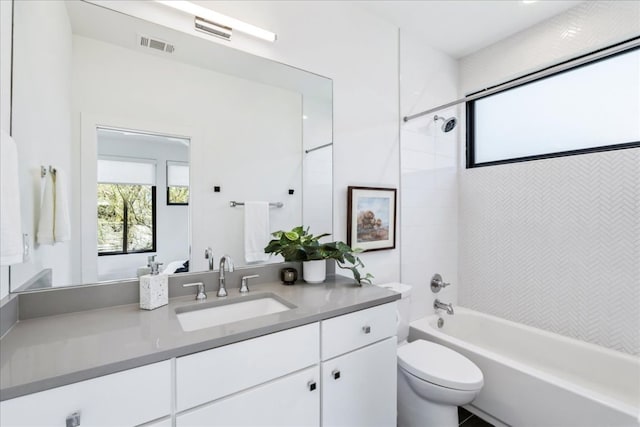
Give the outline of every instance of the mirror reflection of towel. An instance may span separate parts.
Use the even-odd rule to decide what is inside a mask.
[[[41,205],[37,236],[37,242],[40,244],[52,244],[56,242],[62,242],[70,240],[70,226],[69,211],[66,184],[66,175],[63,170],[58,170],[54,173],[49,172],[45,177],[45,187]]]
[[[23,262],[23,252],[21,218],[20,202],[18,176],[18,157],[16,144],[9,134],[1,129],[0,146],[0,259],[0,265],[9,265]]]
[[[271,255],[265,253],[264,250],[270,239],[269,202],[247,201],[244,206],[244,226],[245,258],[247,263],[267,261]]]
[[[55,196],[54,201],[55,206],[54,209],[54,238],[55,242],[62,242],[69,241],[71,237],[69,207],[68,197],[67,194],[68,182],[66,174],[64,170],[58,170],[54,176],[54,184],[55,182],[54,193]]]

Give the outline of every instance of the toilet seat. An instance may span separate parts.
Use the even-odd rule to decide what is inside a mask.
[[[399,366],[413,375],[425,381],[444,387],[465,391],[478,390],[483,386],[483,375],[479,368],[470,360],[464,356],[442,345],[423,340],[417,340],[399,348],[397,352]]]

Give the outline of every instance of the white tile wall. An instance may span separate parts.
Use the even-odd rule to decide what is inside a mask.
[[[632,354],[640,354],[640,148],[460,171],[460,304],[513,320]],[[640,2],[615,1],[587,1],[566,12],[462,59],[460,63],[461,90],[468,92],[640,34]]]
[[[460,279],[463,284],[459,297],[461,305],[561,334],[633,354],[640,354],[640,148],[474,169],[462,174],[460,201],[461,264]]]
[[[466,93],[484,88],[559,62],[640,35],[640,1],[599,1],[589,0],[581,3],[576,7],[461,59],[460,68],[462,90]]]
[[[433,114],[404,124],[401,128],[401,171],[400,216],[402,262],[401,267],[401,281],[413,286],[411,319],[416,319],[433,312],[432,306],[434,297],[428,286],[432,275],[438,271],[446,280],[454,284],[438,295],[443,301],[455,303],[457,298],[457,213],[458,209],[457,190],[457,165],[459,128],[445,134],[440,130],[442,122],[434,123]],[[413,114],[453,99],[457,94],[457,62],[435,49],[429,48],[412,36],[403,32],[400,37],[401,111],[403,116]],[[453,108],[437,113],[446,116],[456,115],[460,117],[457,109]]]

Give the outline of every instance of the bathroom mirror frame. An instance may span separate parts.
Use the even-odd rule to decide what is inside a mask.
[[[311,200],[315,197],[313,184],[308,189],[306,184],[307,172],[304,167],[305,155],[322,145],[327,147],[321,151],[325,152],[324,156],[329,158],[328,173],[323,177],[329,179],[328,190],[328,195],[326,189],[323,189],[325,198],[323,202],[327,209],[328,214],[324,220],[323,225],[328,223],[328,227],[323,228],[322,232],[333,232],[333,216],[332,212],[333,198],[333,152],[331,146],[333,142],[333,83],[329,78],[295,67],[266,58],[254,55],[247,52],[223,45],[216,41],[210,40],[205,41],[215,44],[217,49],[227,50],[229,54],[235,57],[244,57],[246,61],[254,60],[259,63],[268,64],[269,69],[266,74],[270,73],[274,75],[276,81],[273,85],[277,88],[279,83],[287,80],[287,76],[276,77],[273,70],[278,67],[282,68],[284,74],[291,76],[291,73],[303,73],[306,75],[312,75],[321,79],[329,86],[328,103],[328,121],[322,124],[327,127],[329,142],[327,145],[326,137],[321,144],[316,141],[307,141],[306,134],[302,132],[300,152],[302,156],[301,161],[301,189],[300,193],[302,199],[300,211],[300,217],[302,224],[313,226],[314,218],[308,219],[305,210],[304,202]],[[46,287],[46,289],[66,288],[99,284],[104,284],[117,283],[129,281],[136,278],[132,276],[131,278],[124,278],[116,280],[97,281],[84,281],[66,284],[57,284],[51,287]],[[110,9],[92,2],[81,2],[90,6],[109,10],[113,13],[143,22],[161,26],[173,30],[177,30],[165,25],[135,16],[124,13],[122,11]],[[11,293],[39,291],[43,289],[42,287],[28,288],[22,280],[19,284],[12,281],[12,273],[13,267],[9,267],[9,283]],[[186,273],[177,273],[182,275],[199,274],[204,271],[201,269],[194,269]],[[258,267],[261,265],[249,264],[240,266],[238,268],[253,268]],[[191,260],[198,257],[198,253],[194,253],[192,246],[190,257]],[[12,114],[11,121],[13,122],[15,113],[12,100],[12,106],[11,110]],[[42,265],[43,270],[39,273],[46,273],[48,265]],[[11,70],[14,79],[14,63],[12,59]],[[27,229],[25,231],[34,235],[36,231]],[[250,80],[246,75],[240,75],[239,78]],[[193,138],[199,139],[200,135],[189,135]],[[87,213],[81,209],[81,216],[84,217]],[[225,199],[234,200],[233,196],[229,195]],[[12,31],[12,46],[15,46],[13,37],[14,33]],[[194,232],[190,230],[189,237],[191,238]],[[183,33],[190,36],[194,35],[183,31]],[[228,73],[228,70],[222,71],[215,72]],[[266,84],[258,79],[256,82]],[[177,127],[183,126],[183,123],[179,123]],[[84,252],[84,246],[82,246],[80,251]],[[223,254],[218,252],[216,258]],[[140,128],[138,126],[133,126],[132,129]],[[204,37],[198,35],[201,40]],[[183,131],[180,135],[186,135]],[[315,217],[312,213],[309,217]],[[191,228],[194,222],[190,222]],[[15,12],[15,2],[14,4],[14,14]],[[191,217],[194,212],[190,212]],[[263,264],[266,266],[271,264]]]

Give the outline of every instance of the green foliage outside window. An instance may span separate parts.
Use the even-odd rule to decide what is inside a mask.
[[[155,187],[148,185],[136,185],[99,183],[97,191],[98,245],[98,254],[123,254],[135,252],[155,251],[154,232],[154,219]]]
[[[189,187],[177,186],[169,186],[167,192],[167,205],[187,205],[189,201]]]

